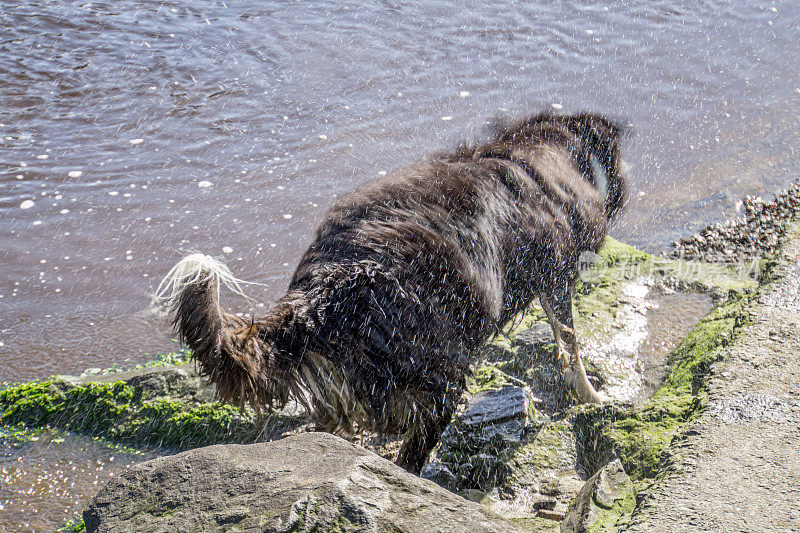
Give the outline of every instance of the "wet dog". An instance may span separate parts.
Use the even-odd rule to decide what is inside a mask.
[[[327,214],[295,272],[285,295],[261,318],[249,321],[223,311],[219,302],[220,283],[240,292],[236,279],[222,263],[198,253],[183,259],[166,277],[160,290],[173,307],[175,328],[223,400],[260,409],[279,407],[292,398],[307,407],[321,430],[343,434],[361,430],[405,435],[397,463],[417,474],[451,418],[462,393],[474,352],[512,317],[539,298],[553,329],[566,382],[576,399],[583,402],[602,401],[586,377],[573,329],[572,296],[580,253],[599,250],[610,222],[622,206],[625,188],[620,151],[620,126],[593,113],[568,116],[539,114],[498,130],[489,143],[428,157],[425,161],[405,167],[338,200]]]

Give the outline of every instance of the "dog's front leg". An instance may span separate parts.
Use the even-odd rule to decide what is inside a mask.
[[[553,330],[557,348],[558,356],[563,368],[565,383],[571,390],[576,399],[582,403],[601,403],[607,399],[604,395],[599,394],[588,380],[580,355],[574,328],[572,308],[572,290],[566,290],[561,294],[540,294],[540,301]]]
[[[565,352],[562,337],[562,325],[555,317],[554,311],[548,299],[543,296],[540,296],[540,301],[552,330],[556,346],[557,356],[563,368],[567,368],[569,365],[569,359]]]

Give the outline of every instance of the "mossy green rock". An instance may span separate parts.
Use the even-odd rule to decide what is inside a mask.
[[[631,314],[631,306],[626,304],[626,288],[644,282],[656,292],[682,291],[710,295],[719,303],[757,290],[760,265],[752,269],[675,260],[650,255],[609,237],[592,264],[582,275],[576,287],[573,301],[576,331],[582,344],[607,345],[624,320]],[[561,378],[560,368],[555,364],[555,346],[544,313],[535,301],[531,306],[509,322],[501,334],[489,342],[484,352],[484,364],[478,368],[469,384],[470,394],[512,383],[529,385],[547,406],[544,410],[563,410],[569,407],[569,399],[563,390],[557,391]],[[590,380],[596,385],[609,381],[618,382],[625,377],[614,375],[615,367],[607,362],[595,366],[589,358],[583,357]],[[703,315],[700,311],[694,320]]]
[[[748,305],[753,295],[743,295],[731,299],[717,307],[696,326],[669,358],[670,370],[664,382],[648,402],[636,410],[623,415],[616,413],[606,418],[603,433],[622,460],[627,471],[636,479],[655,478],[667,459],[666,453],[668,445],[699,413],[705,401],[705,381],[711,364],[716,361],[722,349],[735,339],[741,329],[749,320]]]
[[[570,505],[566,517],[561,524],[561,533],[596,533],[617,531],[615,527],[622,517],[626,516],[632,512],[636,503],[636,491],[633,483],[624,470],[621,463],[618,459],[610,463],[601,469],[587,481],[578,493]]]
[[[645,279],[653,290],[668,293],[674,291],[710,294],[703,305],[713,299],[717,307],[703,319],[703,310],[694,315],[699,322],[680,343],[676,337],[666,362],[666,377],[651,398],[640,397],[636,404],[609,403],[601,405],[571,406],[563,387],[550,328],[536,303],[515,319],[486,347],[484,364],[478,367],[469,383],[469,393],[474,395],[511,386],[530,387],[539,413],[525,427],[520,439],[516,432],[505,431],[514,438],[493,440],[490,447],[474,445],[488,440],[481,435],[487,428],[466,428],[458,419],[448,431],[459,429],[461,439],[444,439],[438,458],[448,470],[447,481],[461,491],[479,491],[488,496],[481,501],[495,509],[509,508],[518,515],[533,517],[542,509],[542,516],[558,517],[583,486],[585,480],[616,459],[637,483],[657,476],[668,460],[667,449],[703,405],[705,379],[709,364],[718,356],[719,349],[734,338],[747,319],[747,307],[759,284],[759,266],[746,272],[728,266],[690,263],[652,256],[609,238],[590,270],[577,286],[574,304],[579,339],[601,344],[611,336],[626,313],[626,285]],[[585,358],[588,374],[597,383],[620,377],[604,375],[609,364],[595,366]],[[623,514],[621,509],[614,508],[615,520]],[[633,499],[627,498],[624,506],[633,505]],[[599,522],[607,525],[608,516]]]
[[[121,443],[183,449],[223,442],[254,442],[264,429],[256,426],[253,416],[228,405],[215,402],[213,392],[188,365],[173,366],[160,366],[92,377],[93,381],[79,378],[59,377],[15,385],[0,391],[0,424],[5,426],[42,427],[47,426],[105,438]],[[276,415],[270,421],[272,429],[302,424],[299,418]]]

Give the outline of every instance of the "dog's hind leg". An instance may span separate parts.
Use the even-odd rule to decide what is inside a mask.
[[[574,328],[572,308],[571,291],[563,291],[562,297],[551,294],[540,294],[540,300],[553,330],[559,358],[563,368],[565,383],[571,390],[576,399],[582,403],[601,403],[608,398],[598,393],[588,380],[580,355]]]
[[[403,443],[399,452],[396,464],[411,473],[418,475],[433,449],[440,439],[442,434],[453,417],[457,402],[457,397],[455,401],[447,400],[443,412],[439,414],[432,410],[427,410],[423,413],[419,413],[404,437]]]

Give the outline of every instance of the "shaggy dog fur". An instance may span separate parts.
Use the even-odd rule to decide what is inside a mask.
[[[219,283],[237,283],[223,265],[198,253],[179,263],[163,282],[175,314],[176,329],[224,400],[260,409],[280,406],[292,397],[307,407],[323,431],[349,433],[363,429],[405,436],[397,463],[417,474],[451,418],[462,393],[473,354],[494,333],[538,296],[551,321],[568,384],[579,401],[601,400],[587,380],[572,329],[572,295],[580,253],[599,250],[611,219],[623,204],[624,180],[619,148],[620,128],[605,118],[590,114],[563,116],[540,113],[501,130],[487,145],[460,148],[454,153],[433,155],[423,162],[405,167],[342,198],[331,208],[295,272],[286,293],[264,317],[248,322],[224,311],[219,304]]]

